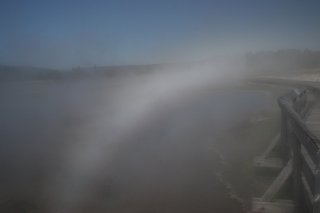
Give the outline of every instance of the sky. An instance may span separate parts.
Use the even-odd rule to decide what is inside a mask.
[[[80,66],[159,63],[210,57],[217,54],[234,54],[251,51],[272,50],[292,48],[320,50],[320,1],[316,0],[174,0],[53,0],[0,0],[0,64],[25,65],[58,68],[62,69]]]

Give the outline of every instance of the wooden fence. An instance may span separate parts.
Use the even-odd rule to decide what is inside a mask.
[[[294,89],[289,93],[281,97],[278,101],[282,114],[281,138],[283,149],[283,157],[292,163],[292,170],[295,212],[306,212],[306,208],[310,212],[315,212],[320,213],[320,141],[308,128],[305,121],[306,116],[312,107],[311,104],[310,97],[318,96],[318,90],[311,87],[307,88],[301,89]]]

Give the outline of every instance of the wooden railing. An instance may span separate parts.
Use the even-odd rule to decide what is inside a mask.
[[[310,99],[311,96],[317,96],[319,93],[317,89],[311,87],[306,89],[295,89],[281,98],[280,97],[278,102],[282,112],[282,123],[281,136],[284,153],[284,157],[288,161],[292,161],[292,173],[294,189],[294,203],[296,212],[306,212],[306,208],[308,212],[315,212],[320,213],[320,145],[320,141],[308,128],[305,121],[306,115],[309,111],[312,105]]]

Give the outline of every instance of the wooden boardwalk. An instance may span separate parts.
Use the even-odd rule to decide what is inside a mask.
[[[276,175],[273,182],[261,197],[253,199],[253,212],[258,213],[276,213],[309,212],[320,213],[320,119],[320,74],[305,74],[301,75],[266,76],[254,79],[253,81],[259,83],[264,83],[287,87],[291,88],[291,91],[279,99],[279,103],[282,113],[281,139],[277,146],[273,140],[263,155],[257,158],[259,164],[255,163],[257,165],[264,165],[268,154],[273,149],[278,146],[286,147],[282,157],[283,161],[287,162],[280,172]],[[283,207],[283,202],[276,201],[276,195],[290,176],[293,192],[293,206],[289,204]]]
[[[320,74],[316,73],[310,73],[308,74],[298,74],[286,75],[266,76],[262,76],[257,78],[257,81],[268,83],[275,84],[282,86],[289,86],[293,88],[309,87],[317,89],[320,93]],[[305,118],[305,121],[308,128],[319,138],[320,138],[320,94],[319,97],[309,97],[308,103],[311,105]]]

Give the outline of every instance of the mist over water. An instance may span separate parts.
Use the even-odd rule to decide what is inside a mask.
[[[229,195],[230,191],[221,179],[222,165],[221,138],[230,133],[229,129],[244,122],[253,114],[270,109],[267,94],[259,92],[230,90],[220,90],[226,82],[226,76],[204,69],[184,71],[168,70],[140,76],[74,80],[9,82],[1,84],[1,142],[2,170],[1,183],[5,200],[1,207],[4,211],[17,212],[27,209],[34,212],[146,212],[154,211],[167,212],[210,212],[217,208],[224,212],[240,212],[244,205]],[[233,78],[228,78],[229,83],[239,79],[235,74]]]
[[[0,10],[0,142],[0,212],[19,213],[193,213],[234,213],[249,212],[252,198],[261,196],[267,181],[254,182],[253,159],[261,153],[279,129],[279,112],[274,99],[283,89],[252,84],[252,79],[258,76],[289,76],[296,73],[296,78],[320,71],[320,56],[319,1],[268,1],[174,0],[156,0],[60,1],[32,0],[26,1],[2,0]]]

